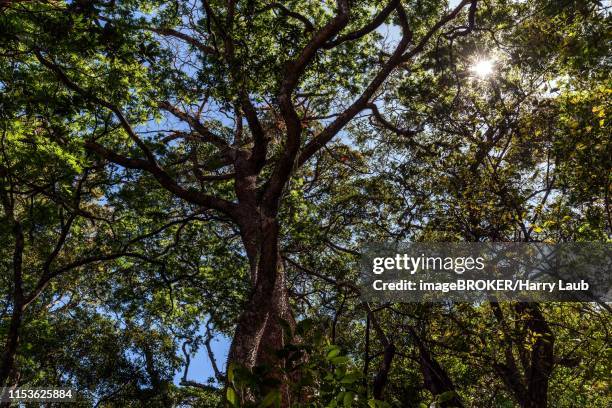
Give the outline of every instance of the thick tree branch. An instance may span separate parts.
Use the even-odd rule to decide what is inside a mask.
[[[437,22],[423,37],[419,43],[402,57],[402,62],[406,62],[410,61],[413,57],[423,51],[423,50],[433,35],[434,35],[446,24],[457,17],[464,7],[468,4],[472,3],[472,0],[464,0],[456,6],[452,11]]]
[[[391,13],[399,4],[399,0],[391,0],[376,17],[375,17],[367,24],[358,30],[341,36],[331,41],[327,42],[324,46],[324,48],[329,49],[333,48],[345,42],[356,40],[368,34],[378,28],[388,18]]]
[[[107,160],[126,168],[141,170],[149,172],[160,184],[163,187],[175,195],[193,204],[199,205],[207,208],[214,209],[233,217],[236,215],[236,204],[220,198],[208,195],[192,190],[188,190],[179,185],[170,175],[157,166],[145,160],[129,158],[108,149],[96,142],[90,140],[85,142],[85,147]]]
[[[361,111],[367,107],[370,99],[397,66],[412,59],[416,55],[422,51],[432,36],[442,27],[447,23],[456,17],[470,0],[463,0],[459,5],[448,14],[442,18],[434,25],[414,48],[404,54],[412,38],[412,33],[408,26],[406,15],[400,3],[396,8],[403,32],[402,38],[391,56],[361,95],[342,113],[316,137],[307,144],[303,149],[298,160],[298,166],[302,165],[320,149],[326,144],[351,120]]]
[[[272,3],[267,5],[257,11],[257,14],[262,13],[266,11],[274,9],[278,9],[283,15],[291,17],[298,20],[304,24],[306,32],[314,31],[314,25],[306,17],[301,14],[291,10],[282,4],[277,2]]]
[[[278,208],[278,202],[286,181],[290,178],[300,146],[301,130],[301,123],[292,101],[292,94],[297,86],[302,75],[321,47],[343,29],[349,21],[349,0],[337,0],[337,13],[334,18],[318,31],[314,35],[295,60],[288,63],[280,88],[278,96],[278,104],[287,129],[287,141],[282,155],[272,173],[263,195],[263,203],[274,215]]]
[[[475,16],[477,9],[477,0],[471,0],[471,3],[468,16],[468,26],[462,26],[454,28],[451,32],[444,36],[451,41],[456,38],[461,36],[465,36],[471,32],[472,32],[475,27]]]
[[[367,107],[370,99],[392,72],[402,61],[402,56],[412,38],[412,33],[409,29],[405,13],[401,5],[397,5],[397,10],[403,30],[403,35],[391,56],[360,96],[328,126],[304,147],[298,161],[298,166],[302,165],[320,149],[326,144],[351,120],[362,110]]]
[[[127,168],[143,170],[147,171],[154,176],[163,187],[177,196],[191,203],[218,210],[232,217],[235,215],[235,205],[228,201],[191,190],[187,190],[182,187],[167,173],[159,167],[152,153],[141,139],[136,135],[131,126],[122,113],[115,105],[93,95],[76,84],[55,64],[44,58],[40,52],[36,50],[37,59],[45,66],[54,72],[67,87],[84,96],[93,102],[109,109],[118,117],[123,128],[145,154],[147,160],[129,158],[118,154],[91,140],[85,142],[85,147],[112,162]],[[189,122],[190,117],[184,118],[207,140],[221,148],[228,148],[227,142],[208,131],[203,125],[199,127],[199,122],[195,121]],[[181,111],[175,110],[173,114],[182,115]],[[172,109],[171,105],[166,108]]]
[[[249,98],[247,92],[243,89],[241,93],[241,106],[252,134],[254,143],[253,145],[251,157],[249,161],[254,167],[250,170],[257,173],[265,164],[268,143],[269,139],[266,137],[265,132],[258,118],[255,108]]]
[[[316,54],[330,38],[334,36],[344,28],[349,20],[349,2],[346,0],[337,0],[337,13],[334,18],[318,31],[313,36],[306,46],[302,50],[297,58],[289,63],[286,69],[279,93],[279,97],[291,94],[297,85],[303,73]]]

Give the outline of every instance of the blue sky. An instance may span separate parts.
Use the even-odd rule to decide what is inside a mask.
[[[214,371],[211,363],[204,346],[194,355],[192,356],[187,378],[188,380],[195,381],[202,383],[206,383],[210,377],[214,377]],[[211,341],[211,348],[215,357],[219,370],[225,372],[227,357],[231,340],[229,338],[222,335],[217,335],[217,337]],[[178,385],[184,373],[181,370],[175,374],[174,381]],[[204,335],[205,328],[201,328],[201,334]]]

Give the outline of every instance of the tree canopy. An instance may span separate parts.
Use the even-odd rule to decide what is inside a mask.
[[[361,247],[370,242],[610,242],[612,230],[612,151],[608,121],[611,102],[610,11],[608,2],[563,0],[398,0],[274,1],[254,0],[0,0],[0,345],[0,387],[74,387],[81,406],[292,407],[601,407],[610,405],[610,313],[607,304],[502,302],[435,304],[363,302],[356,285]],[[192,376],[195,355],[207,355],[214,370],[209,381]],[[211,344],[216,338],[231,339],[228,356],[215,355]]]

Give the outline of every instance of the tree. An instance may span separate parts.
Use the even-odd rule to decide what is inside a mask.
[[[211,240],[209,235],[225,233],[220,225],[217,232],[197,225],[209,222],[207,214],[195,214],[177,204],[163,189],[159,195],[148,189],[150,202],[136,201],[137,207],[130,206],[127,199],[148,186],[137,183],[130,184],[129,188],[113,189],[121,180],[120,174],[106,171],[99,161],[93,160],[77,144],[70,149],[57,143],[72,129],[79,126],[78,121],[65,121],[39,109],[36,117],[30,113],[33,106],[21,105],[14,99],[3,103],[0,171],[2,184],[0,192],[3,222],[1,231],[2,249],[0,332],[3,346],[0,363],[0,384],[12,387],[25,383],[35,386],[73,387],[79,389],[79,398],[92,404],[97,400],[166,404],[187,397],[190,392],[172,385],[172,377],[181,364],[177,354],[186,341],[192,350],[208,345],[197,333],[200,320],[207,319],[219,329],[224,329],[237,313],[233,305],[240,297],[241,273],[235,267],[237,249],[225,240]],[[216,395],[213,387],[191,381],[185,385]],[[232,274],[220,279],[210,273],[214,266],[220,271],[231,270]],[[226,303],[215,300],[211,293],[227,298]],[[164,219],[157,216],[164,207]],[[198,298],[192,293],[198,287]]]
[[[2,211],[4,219],[2,241],[7,266],[12,271],[12,275],[4,275],[6,292],[3,314],[10,316],[10,322],[6,327],[5,342],[0,363],[0,384],[16,383],[20,375],[14,364],[20,342],[20,335],[24,322],[32,318],[27,316],[29,309],[38,307],[39,298],[48,297],[47,302],[55,296],[62,297],[62,289],[55,286],[54,280],[59,276],[101,261],[140,255],[131,253],[128,248],[117,248],[112,245],[111,231],[104,228],[97,229],[92,226],[106,215],[95,204],[100,192],[96,189],[101,183],[100,166],[87,165],[79,154],[80,149],[75,146],[73,150],[59,147],[57,141],[66,135],[65,124],[42,116],[33,119],[2,117],[2,159],[0,166]],[[10,112],[9,106],[5,105],[4,115]]]
[[[10,137],[4,182],[24,181],[39,168],[73,167],[64,178],[46,171],[38,185],[70,185],[90,172],[87,202],[105,221],[94,226],[83,213],[75,216],[90,228],[67,233],[76,243],[95,233],[109,250],[132,251],[84,268],[91,280],[50,280],[60,285],[53,296],[78,293],[67,307],[41,312],[41,320],[27,327],[52,327],[44,344],[67,361],[59,371],[76,376],[79,387],[106,404],[218,404],[219,392],[189,378],[191,350],[208,345],[213,331],[234,332],[227,373],[216,367],[230,404],[343,405],[533,406],[605,405],[610,401],[600,387],[605,381],[606,310],[598,305],[508,304],[405,305],[362,303],[355,283],[360,244],[379,241],[604,241],[610,237],[610,182],[609,143],[606,131],[609,65],[605,37],[609,16],[598,2],[504,1],[462,1],[449,9],[443,1],[336,2],[184,1],[4,1],[0,12],[2,108]],[[54,152],[24,167],[15,152],[23,124],[41,121],[61,127],[43,132],[35,145]],[[22,349],[10,354],[29,357],[29,364],[18,364],[30,385],[37,366],[51,378],[52,365],[40,364],[47,355]],[[63,235],[60,215],[42,223],[51,243]],[[43,204],[52,212],[74,198],[69,188]],[[63,248],[61,255],[73,260],[93,250],[82,244]],[[49,250],[26,246],[26,258],[48,257]],[[3,238],[15,249],[20,237],[7,228]],[[74,321],[75,332],[62,331],[57,321]],[[86,352],[86,344],[105,345],[106,352]],[[3,212],[13,226],[10,196]],[[53,342],[59,335],[71,339],[65,347]],[[175,386],[170,378],[182,366],[183,374]],[[93,327],[102,333],[91,341],[87,336]],[[492,70],[474,69],[478,59]],[[19,209],[20,223],[32,216]],[[594,323],[583,323],[582,314],[594,317]],[[19,192],[7,184],[6,194]]]
[[[408,12],[400,2],[392,1],[372,13],[367,4],[339,1],[332,5],[295,2],[290,8],[269,2],[221,3],[205,1],[193,8],[187,3],[129,2],[95,2],[11,4],[4,12],[11,25],[4,35],[9,49],[19,50],[23,61],[49,73],[95,116],[84,137],[85,147],[113,164],[150,173],[164,188],[193,205],[217,211],[238,225],[250,266],[253,291],[238,323],[229,360],[251,367],[271,361],[268,351],[283,347],[282,320],[294,325],[286,291],[286,277],[280,256],[278,214],[293,173],[326,146],[357,115],[369,107],[381,86],[399,65],[408,64],[421,52],[436,33],[470,7],[469,32],[477,2],[463,1],[448,13],[438,3],[416,6]],[[402,31],[390,54],[374,46],[375,31],[392,18]],[[138,125],[151,118],[165,115],[179,122],[175,128],[153,139],[139,132]],[[329,66],[345,66],[347,71],[329,79],[325,74]],[[101,136],[96,129],[102,124],[116,128],[111,136]],[[337,106],[335,94],[344,94],[350,103]],[[229,128],[218,122],[224,115],[234,122]],[[182,52],[190,60],[180,67]],[[327,124],[319,116],[332,118]],[[381,61],[372,68],[374,57]]]
[[[567,21],[572,16],[572,23],[563,24],[563,30],[572,36],[588,30],[590,40],[601,35],[603,15],[597,5],[576,9],[567,4],[559,7],[536,2],[519,4],[511,8],[484,9],[483,14],[493,13],[492,18],[481,18],[477,32],[465,39],[446,38],[454,47],[445,46],[442,41],[432,51],[439,61],[434,65],[425,60],[420,77],[412,76],[391,86],[397,88],[402,108],[393,107],[374,115],[393,148],[380,150],[381,162],[386,161],[379,182],[391,185],[379,188],[399,193],[407,202],[388,207],[393,212],[380,216],[381,221],[386,219],[387,240],[452,241],[516,241],[559,242],[609,239],[610,225],[607,221],[606,197],[611,186],[607,177],[584,185],[589,191],[578,199],[575,194],[582,187],[567,184],[567,172],[585,174],[598,167],[601,174],[609,174],[609,163],[599,153],[609,150],[609,143],[601,138],[601,90],[592,85],[582,91],[583,80],[562,76],[576,67],[568,63],[565,45],[532,46],[550,27],[547,19]],[[554,369],[574,359],[558,354],[555,312],[545,305],[519,303],[506,308],[492,302],[489,309],[475,308],[468,311],[464,305],[450,308],[457,331],[480,346],[472,348],[461,342],[452,348],[454,353],[466,353],[465,358],[483,357],[479,348],[491,347],[489,337],[505,354],[485,357],[485,366],[493,366],[508,392],[520,406],[546,406],[550,400],[548,387],[554,380]],[[579,64],[582,75],[598,79],[609,68],[596,42],[580,39],[585,57]],[[406,313],[418,322],[448,319],[447,312],[435,308],[416,314],[413,308],[394,308],[388,306],[391,315]],[[497,68],[489,77],[479,78],[469,71],[475,54],[480,59],[496,57]],[[483,336],[483,328],[471,326],[481,312],[494,316],[493,324],[503,336]],[[517,25],[507,28],[497,19],[506,12],[531,12]],[[589,164],[577,164],[587,146],[574,144],[583,132],[590,133]],[[564,113],[568,99],[581,106],[582,114],[568,118]],[[594,306],[593,313],[604,318],[608,312],[600,306]],[[569,314],[577,313],[573,307],[558,305]],[[449,330],[447,325],[434,333],[438,337]],[[590,104],[586,106],[578,95],[589,96]],[[450,344],[447,338],[439,346],[448,348]],[[444,372],[441,383],[449,383]],[[389,332],[406,332],[398,327]],[[431,318],[441,312],[445,317]],[[437,342],[426,340],[433,348]]]

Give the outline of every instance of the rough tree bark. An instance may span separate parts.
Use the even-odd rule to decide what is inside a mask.
[[[285,273],[278,246],[279,235],[277,218],[263,216],[259,219],[253,219],[249,229],[242,233],[249,260],[252,285],[252,291],[240,317],[229,354],[229,362],[238,362],[250,369],[256,365],[275,363],[272,352],[281,349],[284,345],[282,320],[294,326],[295,322],[291,313],[287,291]]]

